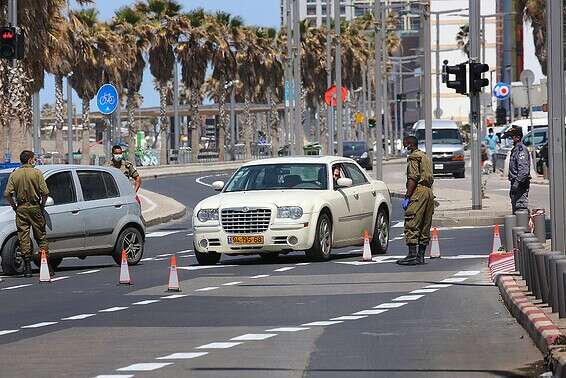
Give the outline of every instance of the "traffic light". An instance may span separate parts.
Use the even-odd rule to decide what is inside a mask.
[[[501,125],[506,125],[507,123],[507,114],[506,108],[502,107],[498,107],[496,110],[496,125],[500,126]]]
[[[489,71],[489,65],[481,63],[477,63],[471,62],[469,68],[470,72],[469,76],[470,86],[470,93],[478,93],[482,92],[482,88],[489,85],[489,79],[482,78],[482,74]]]
[[[445,82],[447,87],[450,88],[455,89],[457,93],[465,95],[467,94],[467,84],[466,79],[467,67],[464,63],[452,66],[447,65],[448,61],[445,60],[443,70],[443,82]],[[456,75],[455,80],[450,80],[450,75]]]
[[[0,58],[9,60],[16,59],[21,60],[24,56],[24,39],[23,35],[19,33],[15,27],[2,27],[0,30]]]
[[[371,128],[375,128],[376,124],[376,120],[373,118],[369,118],[368,121],[368,127]]]

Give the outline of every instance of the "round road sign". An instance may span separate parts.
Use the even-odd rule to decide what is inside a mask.
[[[510,86],[507,84],[502,82],[498,82],[493,89],[493,96],[499,100],[504,100],[508,98],[511,92]]]

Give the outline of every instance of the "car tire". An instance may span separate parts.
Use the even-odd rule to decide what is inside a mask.
[[[462,179],[465,178],[465,171],[460,171],[462,172],[454,173],[454,178]]]
[[[122,250],[125,250],[127,255],[128,265],[137,265],[143,257],[144,245],[143,237],[140,231],[133,227],[127,227],[121,231],[117,240],[112,256],[116,264],[121,265],[121,260]]]
[[[24,264],[21,255],[19,247],[19,242],[17,236],[11,236],[6,242],[2,250],[1,255],[2,258],[1,263],[2,270],[4,274],[9,275],[19,275],[23,274],[24,268]]]
[[[317,222],[315,238],[313,245],[310,249],[306,251],[306,254],[309,259],[316,261],[327,261],[330,259],[332,246],[332,223],[329,215],[325,212],[320,214]]]
[[[386,254],[388,248],[390,231],[389,216],[387,211],[385,208],[381,207],[378,212],[376,219],[375,224],[373,235],[370,245],[371,250],[372,254]]]
[[[195,247],[194,249],[195,253],[195,256],[199,265],[208,266],[215,265],[219,262],[221,258],[221,254],[216,252],[198,252]]]

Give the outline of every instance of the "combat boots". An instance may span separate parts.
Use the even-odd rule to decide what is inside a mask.
[[[417,263],[417,246],[415,245],[408,245],[409,251],[408,255],[404,258],[397,261],[397,264],[402,265],[416,265]]]
[[[26,278],[30,278],[33,276],[32,273],[31,261],[29,260],[24,260],[24,271],[23,276]]]
[[[419,245],[419,246],[416,259],[417,265],[422,265],[426,264],[425,261],[425,256],[427,248],[427,245]]]

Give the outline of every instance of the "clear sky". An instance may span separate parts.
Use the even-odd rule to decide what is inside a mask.
[[[246,24],[273,27],[278,27],[280,23],[280,0],[179,0],[185,10],[200,8],[213,12],[219,10],[225,11],[235,16],[239,16],[243,18]],[[101,19],[105,20],[109,20],[117,9],[123,6],[135,3],[135,0],[96,0],[94,6],[99,10]],[[142,86],[141,93],[144,98],[143,106],[159,106],[159,101],[158,95],[154,87],[153,81],[150,71],[146,70]],[[54,84],[53,77],[46,75],[44,88],[40,93],[41,103],[54,103]],[[74,104],[78,104],[79,99],[74,95]],[[96,105],[93,100],[91,103],[91,109],[95,109]],[[79,7],[71,0],[71,7],[75,8]]]

